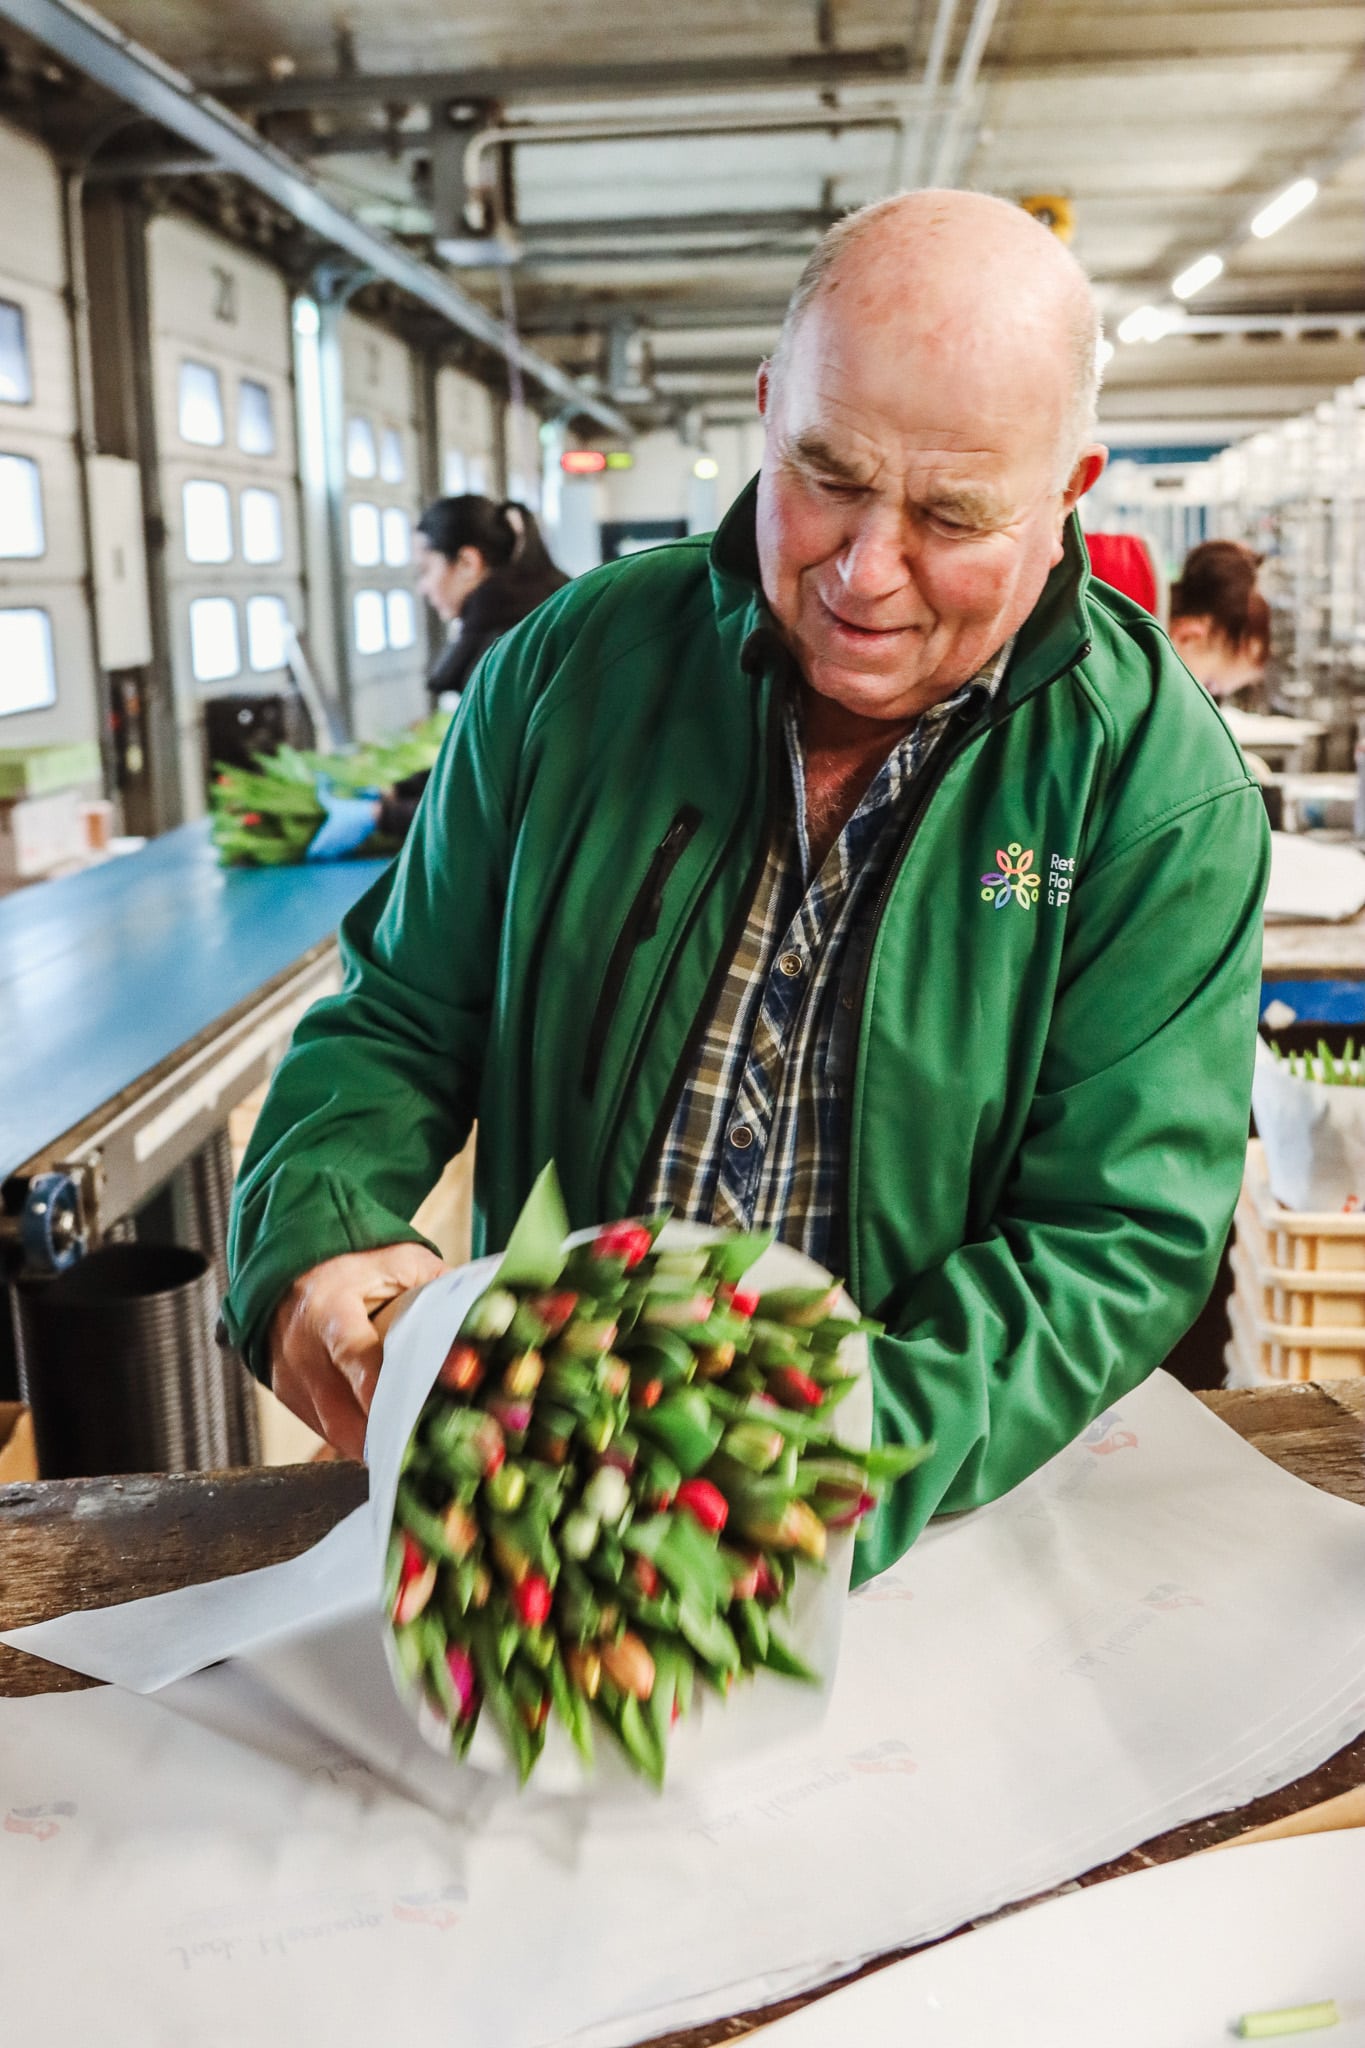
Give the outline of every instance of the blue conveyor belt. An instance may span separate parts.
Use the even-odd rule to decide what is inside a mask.
[[[141,851],[0,899],[0,1178],[10,1173],[240,1005],[334,934],[344,913],[383,871],[383,861],[355,861],[274,869],[220,869],[203,822],[164,834]]]

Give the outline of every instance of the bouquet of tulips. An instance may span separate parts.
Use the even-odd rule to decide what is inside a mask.
[[[820,1570],[829,1530],[852,1527],[875,1505],[877,1487],[911,1469],[929,1449],[852,1449],[832,1432],[833,1411],[852,1386],[846,1343],[878,1327],[840,1312],[839,1284],[756,1292],[744,1279],[771,1237],[733,1234],[697,1244],[660,1242],[661,1220],[616,1222],[568,1249],[557,1185],[549,1168],[527,1206],[496,1279],[466,1313],[406,1448],[397,1488],[386,1588],[391,1664],[423,1719],[463,1756],[483,1712],[493,1716],[525,1782],[540,1755],[554,1714],[590,1763],[595,1721],[606,1725],[640,1773],[661,1784],[670,1729],[703,1684],[723,1696],[738,1676],[762,1667],[797,1681],[815,1679],[784,1634],[784,1616],[799,1572]]]
[[[341,753],[321,754],[282,746],[272,754],[260,756],[251,768],[219,766],[210,789],[211,832],[221,865],[270,866],[300,863],[327,812],[318,790],[321,779],[340,797],[386,790],[435,764],[450,719],[447,714],[434,714],[412,730]],[[398,843],[375,833],[363,851],[377,855],[392,852]]]

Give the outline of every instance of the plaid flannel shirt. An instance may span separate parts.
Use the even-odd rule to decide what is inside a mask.
[[[790,696],[783,712],[789,779],[780,782],[772,838],[743,932],[667,1135],[652,1190],[652,1204],[682,1217],[730,1228],[767,1229],[828,1267],[842,1256],[842,1213],[847,1140],[847,1092],[853,1075],[856,992],[873,938],[875,905],[897,857],[923,772],[951,726],[994,696],[1006,672],[1013,640],[952,696],[925,712],[885,760],[817,873],[812,876],[805,804],[805,758],[796,703]]]

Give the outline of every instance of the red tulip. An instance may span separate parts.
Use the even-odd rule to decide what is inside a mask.
[[[686,1481],[679,1487],[676,1496],[676,1505],[691,1513],[703,1529],[717,1534],[724,1529],[728,1516],[728,1506],[724,1497],[713,1483],[704,1479],[694,1478]]]

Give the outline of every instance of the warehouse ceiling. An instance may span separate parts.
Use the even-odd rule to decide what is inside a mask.
[[[1310,404],[1365,368],[1365,13],[1358,1],[1140,0],[727,0],[494,0],[442,8],[417,0],[191,0],[102,0],[105,16],[305,163],[354,212],[450,266],[462,286],[641,421],[684,413],[739,417],[793,281],[822,227],[847,208],[916,182],[956,183],[1022,198],[1053,195],[1074,221],[1073,247],[1096,281],[1111,336],[1143,304],[1174,316],[1171,279],[1205,251],[1222,256],[1223,272],[1185,306],[1186,330],[1118,346],[1107,373],[1105,419],[1117,442],[1182,428],[1227,433]],[[1309,208],[1265,240],[1247,232],[1257,210],[1303,176],[1321,187]]]

